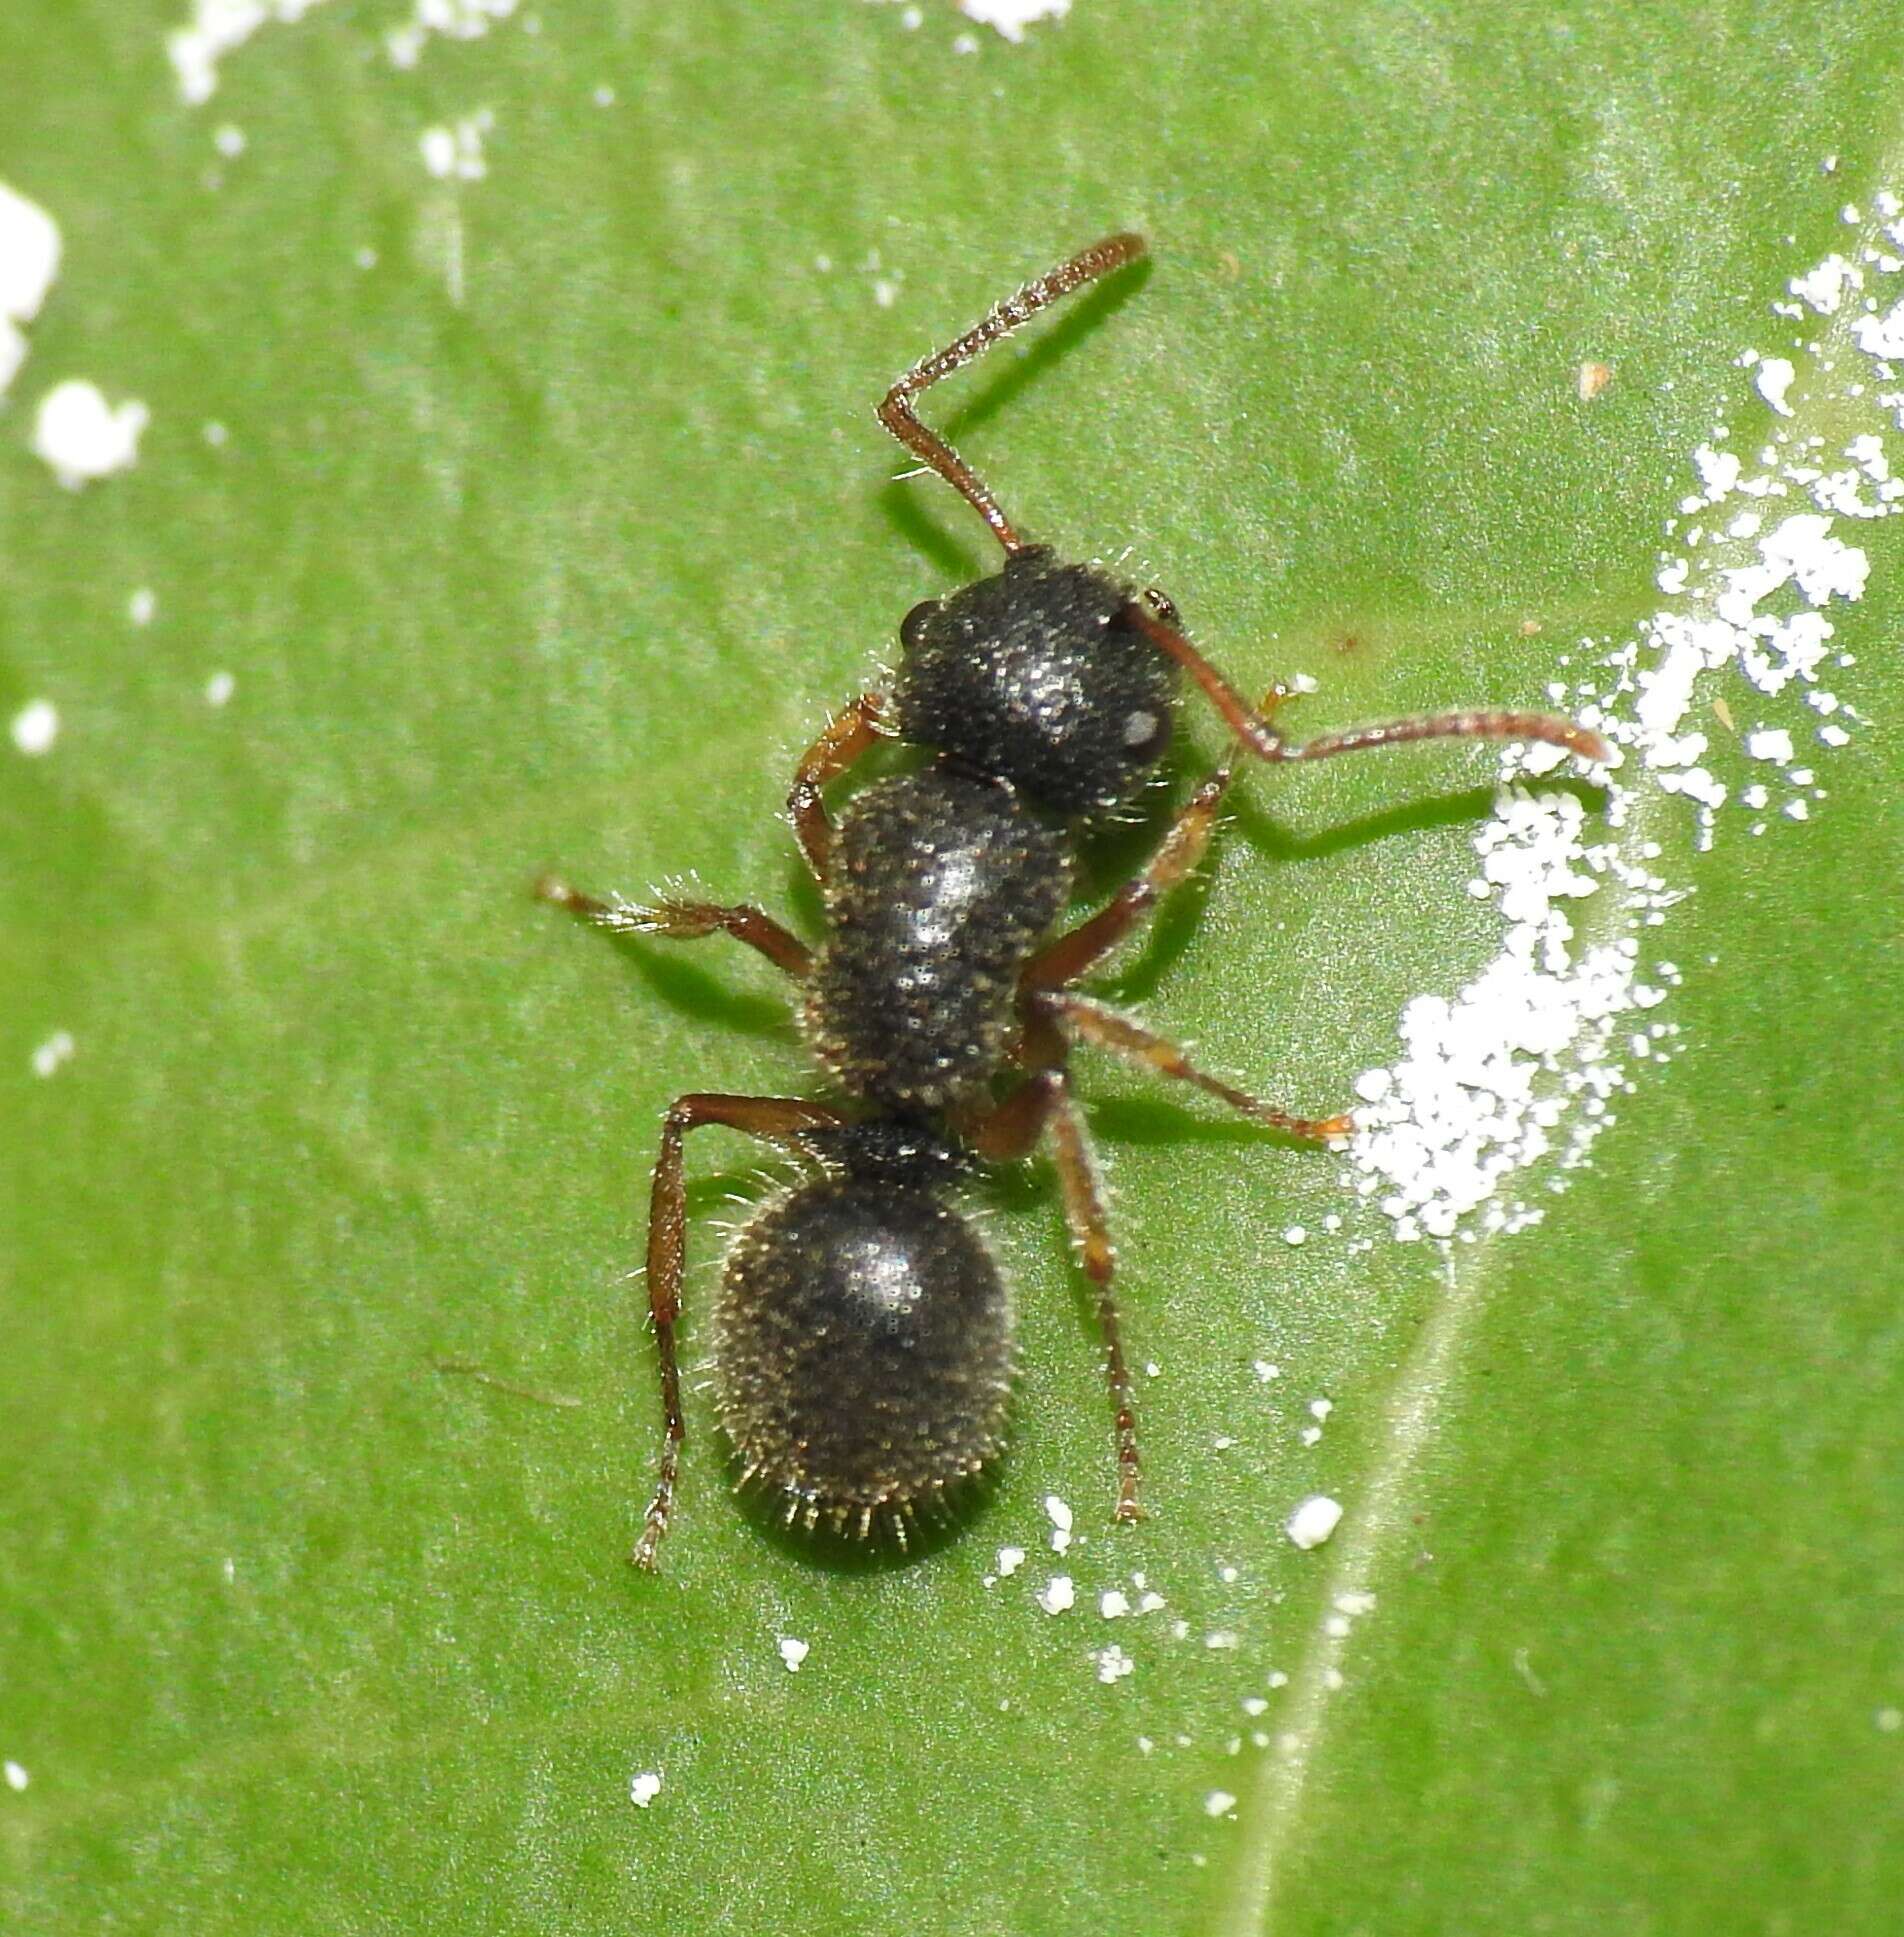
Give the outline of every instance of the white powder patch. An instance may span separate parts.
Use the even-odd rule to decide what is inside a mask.
[[[24,1792],[29,1785],[30,1777],[25,1767],[16,1760],[8,1759],[0,1767],[7,1787],[15,1793]]]
[[[636,1773],[631,1780],[629,1793],[631,1802],[638,1808],[646,1809],[654,1802],[662,1787],[662,1775],[658,1772],[649,1771]]]
[[[484,109],[458,119],[453,125],[436,125],[425,129],[419,139],[419,148],[425,167],[432,176],[445,180],[473,181],[483,179],[488,172],[483,146],[485,137],[493,130],[494,118],[490,110]]]
[[[1018,43],[1024,40],[1026,27],[1041,20],[1063,18],[1070,12],[1071,0],[959,0],[960,11],[975,23],[991,26],[1008,41]]]
[[[1602,812],[1536,784],[1558,761],[1554,749],[1510,750],[1494,818],[1478,833],[1472,895],[1499,906],[1505,929],[1495,958],[1455,992],[1418,995],[1401,1014],[1399,1060],[1361,1075],[1346,1182],[1385,1213],[1398,1239],[1459,1241],[1531,1227],[1635,1087],[1633,1071],[1671,1061],[1679,1029],[1663,1017],[1634,1018],[1667,1002],[1681,974],[1658,956],[1659,933],[1694,883],[1664,872],[1664,845],[1645,836],[1668,795],[1688,801],[1696,816],[1696,852],[1711,848],[1728,807],[1760,813],[1775,802],[1741,757],[1780,766],[1785,787],[1813,791],[1778,801],[1775,821],[1751,821],[1751,833],[1806,822],[1821,797],[1809,767],[1794,767],[1795,727],[1765,716],[1740,741],[1711,728],[1769,700],[1797,698],[1831,725],[1814,731],[1821,750],[1848,744],[1862,716],[1818,683],[1839,654],[1833,614],[1865,595],[1871,568],[1859,527],[1904,508],[1883,433],[1904,426],[1904,394],[1885,358],[1904,357],[1904,306],[1854,294],[1904,272],[1904,259],[1866,248],[1829,256],[1791,286],[1826,323],[1817,342],[1801,336],[1787,358],[1748,348],[1735,360],[1779,418],[1753,460],[1726,449],[1723,425],[1692,454],[1697,488],[1681,500],[1657,574],[1666,601],[1625,640],[1582,640],[1571,679],[1549,687],[1550,701],[1610,739],[1622,754]],[[1538,1162],[1547,1171],[1538,1196],[1514,1180]],[[1748,682],[1744,705],[1713,688],[1726,678]],[[1836,439],[1807,432],[1813,414],[1833,425]],[[1861,367],[1852,344],[1876,361]]]
[[[1058,1575],[1052,1577],[1036,1597],[1039,1605],[1048,1615],[1055,1616],[1072,1608],[1075,1602],[1074,1584],[1070,1576]]]
[[[204,697],[207,703],[215,708],[221,708],[229,702],[235,691],[235,678],[230,672],[221,670],[212,674],[205,684]]]
[[[401,69],[415,68],[431,35],[459,41],[477,40],[489,32],[493,25],[510,17],[516,10],[518,0],[416,0],[412,19],[385,35],[385,46],[389,59]]]
[[[61,240],[57,225],[42,208],[0,182],[0,399],[4,396],[27,354],[27,340],[22,326],[36,317],[55,279],[61,255]]]
[[[1213,1818],[1223,1817],[1236,1807],[1237,1797],[1229,1792],[1219,1789],[1213,1789],[1205,1796],[1204,1805],[1206,1813]]]
[[[76,1050],[75,1040],[70,1032],[62,1029],[55,1032],[33,1050],[30,1059],[30,1065],[35,1075],[43,1079],[51,1078],[62,1066],[73,1058]]]
[[[76,490],[92,481],[131,467],[136,462],[139,439],[150,419],[145,404],[131,399],[111,407],[97,384],[71,378],[55,386],[40,400],[32,443],[35,452],[51,466],[63,487]]]
[[[128,600],[127,614],[130,621],[134,626],[143,627],[149,625],[156,613],[157,605],[155,593],[149,587],[141,587],[134,590]]]
[[[1109,1589],[1100,1594],[1099,1606],[1101,1617],[1107,1620],[1123,1618],[1131,1612],[1129,1599],[1121,1590]]]
[[[1097,1667],[1097,1678],[1101,1683],[1110,1684],[1130,1675],[1134,1671],[1135,1661],[1120,1647],[1113,1645],[1097,1652],[1094,1657]]]
[[[1064,1554],[1071,1543],[1074,1516],[1067,1503],[1053,1493],[1046,1496],[1043,1503],[1045,1511],[1052,1523],[1050,1542],[1053,1552]]]
[[[296,23],[324,0],[196,0],[188,23],[166,35],[166,47],[184,101],[197,106],[210,99],[218,85],[218,63],[268,23]]]
[[[810,1644],[803,1640],[789,1636],[778,1637],[777,1645],[781,1658],[789,1672],[798,1672],[810,1652]]]
[[[18,751],[32,757],[44,755],[51,749],[57,737],[60,722],[57,709],[51,701],[42,698],[31,701],[14,716],[10,728],[11,736]]]
[[[998,1576],[1007,1578],[1015,1573],[1026,1557],[1026,1550],[1017,1546],[1002,1546],[997,1550],[996,1567]]]
[[[1796,374],[1792,361],[1782,358],[1764,358],[1759,362],[1756,384],[1762,396],[1780,415],[1788,417],[1794,414],[1785,399]]]
[[[1343,1509],[1337,1501],[1327,1495],[1312,1495],[1301,1501],[1286,1522],[1285,1532],[1292,1544],[1305,1551],[1314,1549],[1328,1541],[1336,1530],[1343,1516]]]

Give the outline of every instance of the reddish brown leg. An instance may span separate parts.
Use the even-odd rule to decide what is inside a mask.
[[[822,798],[824,788],[843,773],[888,734],[883,719],[884,700],[880,694],[865,693],[834,717],[798,765],[788,804],[793,825],[812,871],[822,888],[827,884],[834,830]]]
[[[944,438],[919,422],[911,399],[982,354],[988,347],[1067,294],[1143,256],[1147,246],[1141,236],[1124,232],[1100,240],[999,303],[976,325],[950,345],[922,359],[893,385],[876,411],[881,423],[897,440],[946,481],[981,515],[1008,554],[1023,549],[1025,542],[1004,515],[992,493]]]
[[[698,1093],[680,1096],[665,1115],[661,1145],[652,1181],[647,1257],[648,1294],[657,1347],[666,1428],[656,1490],[631,1560],[640,1568],[654,1569],[658,1546],[670,1522],[678,1470],[679,1446],[685,1435],[674,1328],[680,1314],[686,1226],[682,1144],[689,1130],[720,1124],[768,1141],[797,1146],[800,1134],[844,1122],[841,1112],[798,1099]]]
[[[648,904],[620,900],[604,901],[575,889],[552,875],[535,884],[538,896],[613,931],[649,934],[670,939],[695,939],[724,932],[758,951],[791,976],[803,980],[811,966],[811,953],[801,940],[762,911],[750,906],[726,906],[709,903],[669,900]]]
[[[1106,1210],[1085,1127],[1062,1067],[1040,1070],[994,1110],[968,1126],[973,1148],[988,1161],[1010,1161],[1027,1155],[1045,1133],[1052,1141],[1067,1222],[1083,1268],[1097,1290],[1096,1307],[1114,1416],[1119,1480],[1115,1520],[1128,1523],[1143,1516],[1138,1497],[1140,1467],[1132,1387],[1121,1341],[1121,1327],[1112,1285],[1116,1265]]]
[[[1033,1014],[1062,1030],[1068,1037],[1112,1052],[1143,1069],[1196,1086],[1245,1115],[1297,1137],[1319,1142],[1350,1133],[1354,1119],[1347,1112],[1319,1120],[1291,1115],[1197,1069],[1179,1047],[1127,1017],[1094,1001],[1063,991],[1041,991],[1029,999]]]
[[[1463,710],[1390,722],[1323,736],[1302,744],[1290,744],[1262,712],[1250,708],[1231,684],[1198,652],[1181,631],[1152,607],[1134,600],[1123,610],[1124,621],[1142,632],[1189,673],[1240,741],[1262,760],[1283,763],[1312,760],[1415,740],[1461,738],[1516,742],[1541,742],[1560,746],[1586,762],[1603,763],[1612,758],[1612,749],[1599,734],[1564,719],[1533,712],[1500,710]]]
[[[1100,911],[1058,938],[1028,962],[1018,981],[1021,993],[1060,988],[1078,979],[1119,945],[1151,913],[1162,896],[1193,872],[1206,848],[1233,774],[1228,761],[1207,777],[1178,812],[1145,871],[1124,885]],[[1278,691],[1264,703],[1272,707],[1282,696]]]

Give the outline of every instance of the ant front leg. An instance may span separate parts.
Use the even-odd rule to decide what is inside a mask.
[[[800,939],[760,909],[747,905],[728,905],[668,899],[652,903],[634,903],[617,897],[606,902],[576,889],[556,876],[543,876],[535,885],[536,894],[543,899],[612,932],[639,933],[670,939],[696,939],[724,932],[758,951],[795,980],[804,980],[811,966],[811,952]]]
[[[652,1179],[647,1258],[649,1306],[656,1337],[665,1431],[656,1489],[631,1559],[636,1566],[651,1571],[672,1514],[681,1440],[685,1437],[674,1329],[680,1314],[686,1235],[683,1143],[687,1132],[708,1125],[723,1125],[771,1142],[798,1148],[801,1135],[843,1123],[841,1112],[797,1099],[699,1093],[680,1096],[664,1116],[661,1147]]]
[[[824,890],[829,878],[834,829],[822,798],[825,787],[845,772],[891,732],[885,721],[885,701],[882,695],[867,692],[835,716],[798,765],[787,807],[796,833],[816,881]]]
[[[1144,1516],[1138,1499],[1140,1468],[1132,1385],[1122,1345],[1119,1315],[1114,1293],[1115,1256],[1104,1198],[1087,1132],[1063,1067],[1042,1068],[1002,1103],[966,1126],[975,1151],[989,1162],[1015,1161],[1028,1155],[1044,1135],[1051,1138],[1067,1223],[1083,1270],[1094,1286],[1107,1381],[1113,1407],[1118,1469],[1117,1522],[1133,1522]]]

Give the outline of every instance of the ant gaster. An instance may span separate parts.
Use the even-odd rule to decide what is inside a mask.
[[[913,609],[900,628],[904,659],[890,694],[865,693],[835,717],[797,767],[788,804],[794,830],[824,897],[826,936],[817,952],[758,908],[673,899],[606,903],[548,879],[543,895],[610,928],[681,940],[726,933],[764,955],[798,984],[808,1039],[841,1102],[690,1092],[667,1110],[652,1186],[646,1272],[666,1426],[658,1482],[632,1559],[651,1569],[673,1510],[684,1421],[676,1343],[685,1250],[684,1138],[709,1124],[745,1132],[808,1160],[809,1177],[759,1210],[732,1241],[713,1320],[711,1368],[718,1413],[748,1481],[776,1494],[789,1525],[896,1535],[994,1462],[1004,1438],[1013,1349],[1011,1299],[996,1262],[950,1197],[976,1163],[1019,1160],[1049,1140],[1079,1261],[1094,1288],[1115,1425],[1118,1521],[1138,1518],[1139,1457],[1132,1394],[1112,1288],[1114,1257],[1102,1193],[1067,1065],[1074,1045],[1103,1049],[1300,1139],[1323,1141],[1348,1131],[1351,1119],[1287,1114],[1198,1069],[1178,1046],[1073,987],[1131,934],[1202,856],[1232,774],[1227,757],[1177,812],[1147,866],[1082,923],[1054,934],[1070,896],[1076,826],[1129,800],[1169,744],[1176,683],[1186,673],[1220,714],[1236,746],[1268,763],[1307,761],[1429,737],[1550,742],[1591,763],[1610,757],[1598,735],[1564,720],[1522,711],[1460,710],[1290,742],[1273,722],[1280,688],[1253,709],[1189,642],[1169,601],[1026,541],[967,463],[914,413],[916,397],[1063,296],[1141,258],[1143,238],[1120,233],[1093,244],[1024,288],[896,382],[877,410],[883,426],[978,511],[1006,553],[999,574]],[[928,750],[928,765],[866,786],[832,819],[823,791],[888,738]]]

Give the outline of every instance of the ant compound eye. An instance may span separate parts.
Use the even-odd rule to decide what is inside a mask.
[[[900,635],[903,645],[910,649],[916,648],[921,642],[926,628],[941,609],[938,600],[927,600],[915,606],[907,613],[900,626]]]
[[[1167,712],[1149,707],[1137,707],[1126,715],[1121,727],[1121,743],[1126,754],[1136,761],[1150,761],[1161,752],[1169,737],[1170,721]]]

